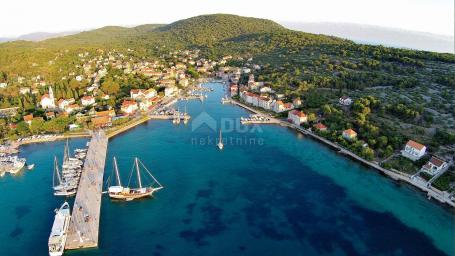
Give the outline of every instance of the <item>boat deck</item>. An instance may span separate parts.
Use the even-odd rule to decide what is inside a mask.
[[[74,204],[65,248],[70,249],[98,247],[99,225],[100,213],[102,189],[105,161],[107,151],[108,139],[106,135],[103,131],[96,131],[92,136],[87,153]]]

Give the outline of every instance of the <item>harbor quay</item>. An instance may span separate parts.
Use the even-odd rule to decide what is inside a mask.
[[[102,130],[94,132],[90,141],[88,150],[74,204],[65,248],[70,249],[89,248],[98,246],[99,228],[100,213],[102,190],[105,162],[107,151],[108,139],[106,135]]]

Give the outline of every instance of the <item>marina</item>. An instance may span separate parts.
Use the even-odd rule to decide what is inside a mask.
[[[389,255],[398,249],[405,254],[422,255],[453,255],[452,242],[454,232],[451,212],[430,202],[426,198],[405,186],[400,186],[331,150],[285,127],[265,125],[260,133],[224,130],[194,130],[189,126],[176,126],[168,121],[150,121],[118,136],[109,142],[109,150],[104,158],[112,160],[116,156],[122,186],[136,188],[136,185],[126,185],[133,158],[138,157],[167,188],[153,194],[153,204],[148,200],[135,200],[126,203],[118,200],[107,200],[109,195],[105,194],[101,205],[101,190],[96,190],[97,185],[86,184],[82,190],[85,164],[72,213],[81,222],[77,230],[69,228],[67,248],[71,240],[80,240],[72,243],[76,249],[79,245],[99,247],[88,250],[71,250],[70,255],[136,255],[146,252],[168,255],[208,255],[216,250],[240,254],[292,253],[298,250],[304,250],[315,256],[320,252],[330,253],[326,246],[331,245],[335,251],[344,250],[345,242],[364,248],[362,255]],[[41,255],[47,254],[48,238],[55,216],[49,212],[63,203],[62,198],[53,197],[48,187],[37,187],[32,196],[26,189],[40,182],[51,185],[52,179],[53,154],[60,158],[66,143],[57,141],[49,144],[38,144],[21,147],[22,156],[38,164],[33,171],[18,181],[9,176],[2,180],[3,188],[18,196],[14,201],[5,195],[0,195],[0,205],[6,209],[2,214],[5,224],[0,236],[5,242],[0,248],[0,255],[6,255],[10,252],[20,253],[32,247]],[[237,119],[250,113],[235,106],[205,108],[199,101],[188,102],[188,114],[195,117],[204,110],[218,122],[224,117]],[[217,140],[247,136],[252,139],[264,139],[265,145],[232,145],[225,142],[222,153],[216,145],[194,145],[190,143],[193,137],[203,137],[208,135]],[[220,105],[221,92],[217,89],[204,104],[211,106]],[[86,142],[82,139],[70,140],[70,146],[82,149]],[[76,205],[84,190],[87,197],[81,210]],[[311,235],[331,236],[329,244]],[[378,238],[388,236],[394,243],[378,243]],[[92,155],[92,137],[85,159],[93,159]],[[106,161],[106,171],[114,169],[114,161]],[[27,205],[39,199],[41,204],[33,204],[32,211],[27,210]],[[92,238],[95,230],[99,232],[96,246]],[[353,228],[361,237],[345,233]],[[184,109],[185,102],[178,102],[176,108]],[[96,213],[97,202],[103,214]],[[399,207],[391,202],[401,201]],[[100,221],[95,229],[95,218]],[[222,164],[234,160],[235,164]],[[146,174],[145,169],[141,167],[141,173]],[[379,223],[381,228],[372,229]],[[208,84],[214,88],[220,85]],[[149,184],[143,180],[144,187]],[[99,195],[100,203],[95,199]],[[171,133],[170,129],[179,130]]]

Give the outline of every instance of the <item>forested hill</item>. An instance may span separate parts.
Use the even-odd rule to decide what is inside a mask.
[[[60,69],[73,61],[72,56],[76,56],[81,50],[116,50],[134,49],[136,53],[145,57],[168,52],[173,50],[197,48],[208,58],[215,58],[228,54],[239,57],[254,57],[260,65],[270,66],[272,71],[287,70],[287,74],[273,75],[275,81],[293,84],[304,82],[312,83],[316,86],[352,88],[397,85],[417,85],[421,82],[439,82],[448,85],[455,84],[452,78],[443,77],[447,72],[452,73],[455,60],[455,55],[356,44],[351,41],[333,37],[289,30],[274,22],[269,20],[221,14],[199,16],[179,21],[166,25],[143,25],[131,28],[112,26],[102,28],[73,35],[36,42],[19,41],[0,44],[0,71],[11,74],[34,75],[41,74],[56,80],[55,68],[49,68],[48,62],[64,52],[65,58],[59,58],[58,65]],[[307,72],[290,76],[288,72],[292,72],[303,67]],[[431,75],[426,77],[426,71]]]
[[[253,34],[270,33],[286,31],[288,30],[271,20],[244,17],[224,14],[218,14],[214,15],[207,15],[199,16],[175,22],[166,26],[160,27],[155,31],[170,33],[175,38],[191,44],[203,46],[209,45],[226,40],[231,40],[238,37]]]

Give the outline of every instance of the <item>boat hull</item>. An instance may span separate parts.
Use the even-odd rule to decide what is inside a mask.
[[[147,197],[151,197],[154,191],[152,190],[153,191],[149,191],[142,193],[109,193],[109,197],[113,199],[120,200],[130,201],[133,200]]]

